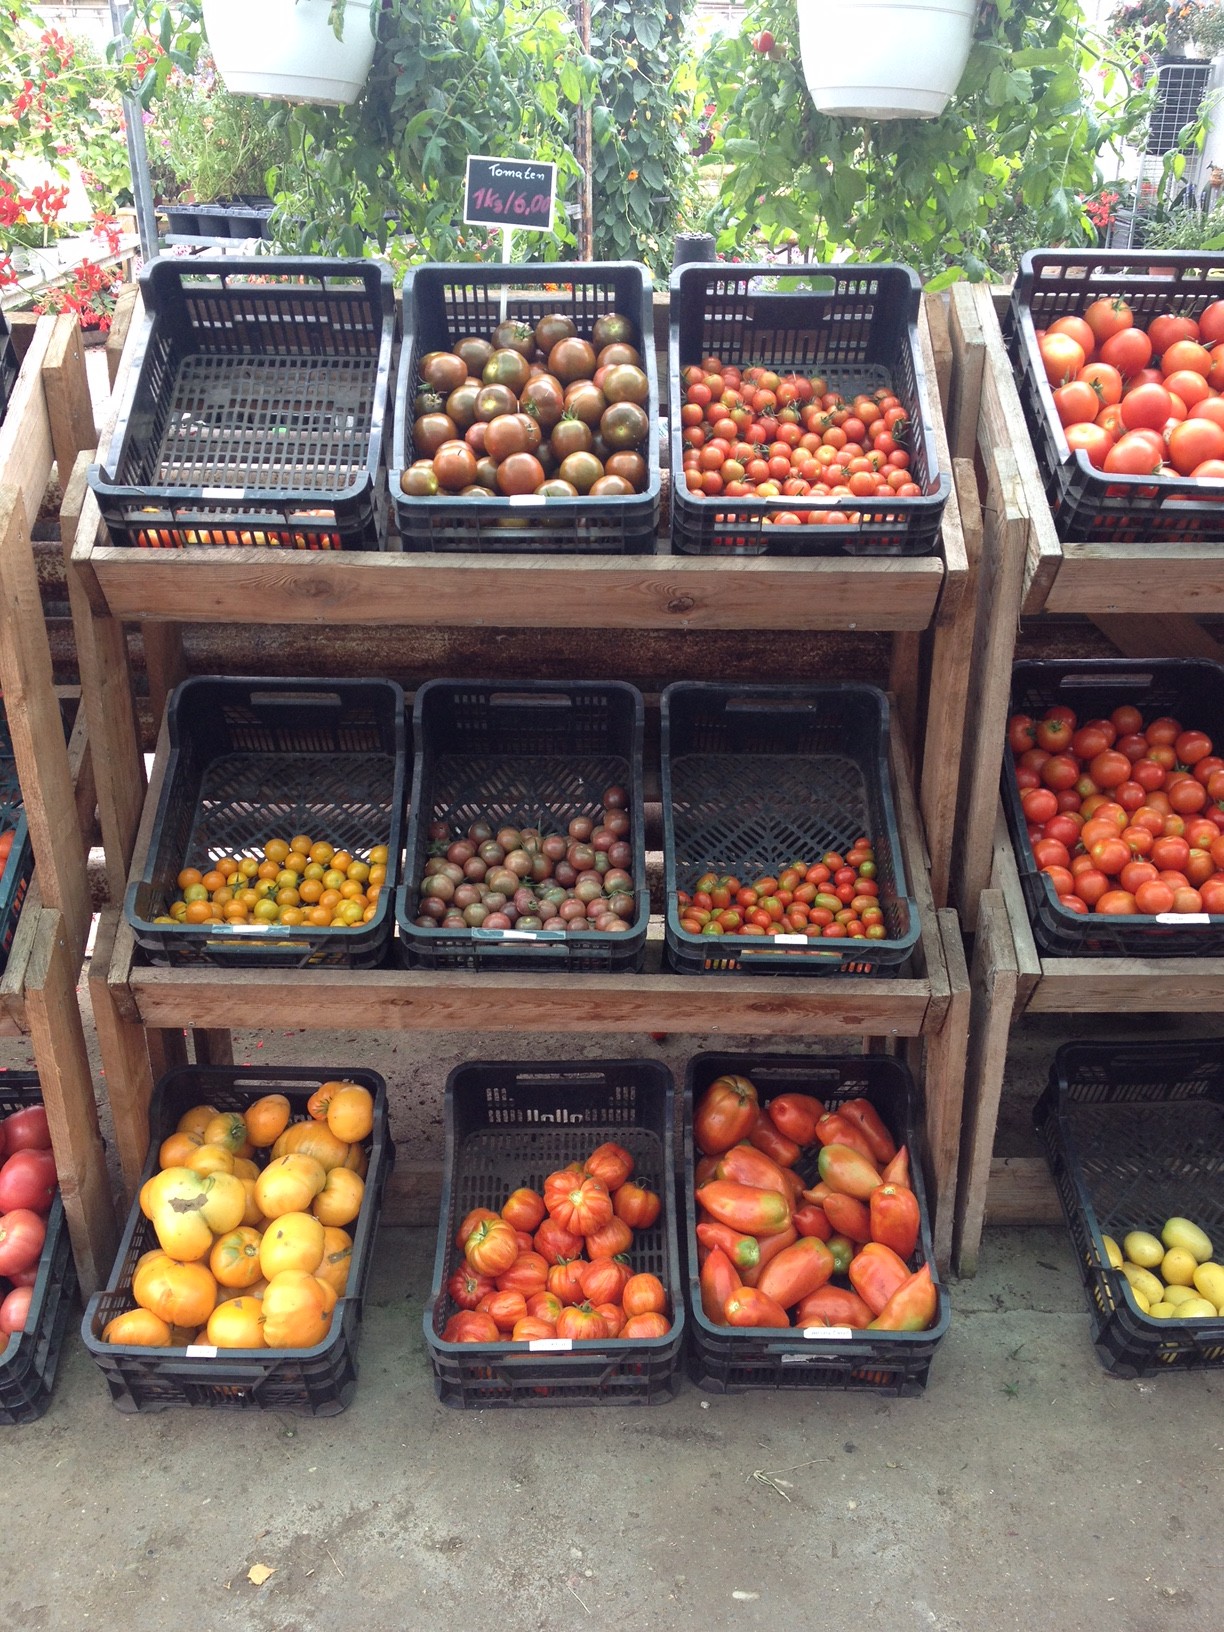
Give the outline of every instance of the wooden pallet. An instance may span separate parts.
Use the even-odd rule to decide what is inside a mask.
[[[117,1240],[117,1230],[77,994],[77,983],[91,922],[87,859],[95,821],[94,769],[84,711],[79,709],[71,741],[66,744],[40,600],[28,519],[37,515],[56,460],[66,470],[95,434],[77,319],[42,318],[34,328],[0,434],[0,678],[36,866],[0,986],[0,1034],[30,1037],[50,1124],[65,1210],[82,1287],[89,1291],[106,1282]]]

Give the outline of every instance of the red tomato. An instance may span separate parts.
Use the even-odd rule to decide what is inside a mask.
[[[9,1116],[3,1123],[4,1144],[3,1149],[9,1154],[26,1149],[50,1150],[51,1146],[47,1115],[42,1105],[28,1107]]]
[[[1099,898],[1096,904],[1096,911],[1103,915],[1135,915],[1137,910],[1134,896],[1129,892],[1119,889],[1111,889]]]
[[[1059,753],[1051,756],[1042,768],[1041,781],[1045,786],[1057,792],[1073,788],[1080,775],[1080,764],[1073,753]]]
[[[1076,894],[1090,906],[1094,904],[1111,889],[1111,882],[1108,876],[1090,864],[1088,868],[1079,872],[1076,878]]]
[[[1074,378],[1085,365],[1086,359],[1083,348],[1068,335],[1048,332],[1039,343],[1039,351],[1046,376],[1051,386],[1057,387]]]
[[[1208,418],[1191,417],[1175,425],[1169,434],[1168,440],[1169,460],[1181,475],[1190,475],[1200,466],[1209,461],[1224,459],[1224,429]]]
[[[1071,858],[1067,847],[1058,841],[1050,838],[1042,838],[1033,844],[1033,853],[1039,869],[1043,871],[1051,867],[1069,868]],[[1107,871],[1117,870],[1108,868]],[[1104,841],[1110,843],[1115,841]]]
[[[1037,723],[1036,735],[1038,746],[1052,754],[1065,752],[1070,746],[1075,722],[1048,715]]]
[[[0,1335],[9,1335],[24,1331],[33,1292],[32,1284],[15,1287],[0,1303]]]
[[[1161,368],[1165,376],[1184,370],[1196,373],[1205,378],[1211,368],[1212,354],[1208,349],[1191,339],[1176,340],[1161,356]]]
[[[1100,402],[1092,386],[1082,379],[1073,378],[1053,391],[1054,407],[1063,426],[1093,423],[1100,409]]]
[[[1156,839],[1151,852],[1151,861],[1159,869],[1183,870],[1189,858],[1190,847],[1182,836],[1166,835]]]
[[[48,1212],[55,1195],[56,1179],[54,1158],[49,1151],[31,1149],[20,1151],[9,1157],[0,1170],[0,1213],[16,1208],[29,1208],[41,1213]]]
[[[1090,325],[1081,317],[1073,315],[1065,315],[1054,320],[1049,326],[1046,332],[1050,334],[1063,334],[1068,335],[1079,344],[1086,357],[1092,356],[1096,346],[1096,337]]]
[[[1112,406],[1120,402],[1123,392],[1123,383],[1121,375],[1117,368],[1099,361],[1088,363],[1077,378],[1091,385],[1098,402],[1098,408]]]
[[[1124,397],[1120,406],[1122,421],[1129,431],[1144,428],[1160,431],[1168,420],[1172,406],[1169,391],[1162,385],[1150,383],[1135,386]]]
[[[1092,760],[1088,768],[1089,774],[1099,787],[1106,789],[1115,787],[1129,778],[1131,773],[1131,763],[1125,755],[1113,750],[1106,750],[1097,754]]]
[[[1153,450],[1151,443],[1145,438],[1126,433],[1109,449],[1102,468],[1108,473],[1135,475],[1152,475],[1159,471],[1162,461],[1162,453]]]
[[[703,1154],[718,1154],[729,1149],[749,1134],[760,1114],[755,1086],[744,1076],[724,1075],[713,1082],[701,1097],[694,1112],[694,1140]]]
[[[1180,400],[1188,411],[1192,410],[1197,413],[1199,406],[1205,401],[1211,399],[1211,388],[1207,380],[1201,375],[1190,370],[1183,369],[1167,376],[1163,382],[1173,397]]]
[[[26,1270],[36,1262],[41,1252],[46,1232],[44,1220],[35,1212],[28,1208],[17,1208],[0,1215],[0,1275],[8,1275],[13,1272]]]
[[[1024,791],[1021,796],[1022,809],[1027,820],[1037,823],[1043,823],[1057,814],[1057,799],[1051,790],[1043,787]]]
[[[1172,911],[1175,894],[1173,888],[1157,879],[1149,879],[1140,883],[1134,893],[1135,904],[1140,914],[1150,915]]]
[[[1066,441],[1073,452],[1083,452],[1091,464],[1098,469],[1103,469],[1105,460],[1115,441],[1113,434],[1098,423],[1090,424],[1070,424],[1065,427]]]
[[[1194,319],[1184,315],[1162,314],[1152,319],[1146,328],[1155,355],[1163,357],[1169,348],[1179,341],[1197,341],[1199,337],[1199,325]]]
[[[1125,379],[1132,379],[1149,365],[1152,355],[1152,347],[1148,336],[1141,330],[1132,327],[1118,333],[1104,342],[1099,349],[1099,360],[1116,368]]]
[[[1090,304],[1082,315],[1095,336],[1098,345],[1120,331],[1131,327],[1134,321],[1133,314],[1124,297],[1101,297]]]

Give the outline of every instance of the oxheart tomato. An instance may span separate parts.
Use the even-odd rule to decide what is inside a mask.
[[[778,1254],[766,1265],[757,1282],[757,1290],[788,1309],[826,1283],[834,1272],[834,1258],[824,1242],[815,1236],[801,1238]]]
[[[904,1186],[884,1184],[871,1194],[869,1205],[871,1233],[874,1240],[891,1248],[903,1259],[911,1257],[916,1248],[920,1224],[919,1204],[913,1191]]]
[[[43,1214],[49,1211],[56,1191],[56,1176],[54,1158],[49,1150],[27,1149],[10,1156],[0,1169],[0,1213],[16,1208],[28,1208]]]
[[[767,1107],[767,1114],[783,1136],[802,1147],[813,1143],[816,1137],[816,1123],[825,1113],[825,1107],[821,1101],[813,1096],[797,1093],[783,1093],[772,1098]]]
[[[0,1217],[0,1275],[8,1275],[12,1272],[28,1269],[37,1261],[45,1239],[46,1227],[43,1219],[29,1208],[16,1208]]]
[[[476,1308],[482,1298],[496,1289],[496,1283],[491,1277],[479,1274],[465,1264],[454,1271],[447,1283],[447,1292],[451,1299],[460,1309],[471,1310]]]
[[[718,1078],[705,1090],[694,1111],[693,1128],[695,1142],[703,1154],[712,1155],[721,1154],[749,1135],[759,1116],[759,1106],[756,1088],[747,1077],[735,1075],[725,1075]]]
[[[725,1306],[728,1298],[743,1285],[738,1272],[722,1248],[712,1248],[701,1267],[699,1279],[702,1310],[711,1324],[726,1325]]]
[[[853,1329],[862,1329],[868,1326],[873,1317],[873,1312],[857,1294],[847,1289],[826,1284],[802,1300],[795,1312],[795,1324],[799,1327],[849,1327]]]
[[[501,1335],[493,1318],[488,1314],[465,1310],[451,1316],[445,1325],[442,1335],[442,1341],[456,1343],[485,1343],[501,1341]]]
[[[28,1107],[9,1116],[3,1123],[3,1150],[10,1155],[21,1150],[30,1149],[50,1150],[51,1146],[47,1115],[42,1105]]]
[[[904,1260],[892,1249],[880,1243],[870,1241],[856,1253],[849,1266],[849,1278],[854,1289],[875,1315],[879,1315],[897,1290],[910,1278],[910,1272]]]

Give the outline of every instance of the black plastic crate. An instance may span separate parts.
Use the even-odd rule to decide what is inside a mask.
[[[673,548],[685,554],[887,555],[916,557],[936,548],[942,512],[950,491],[950,474],[939,469],[917,327],[922,283],[910,268],[898,265],[820,267],[797,275],[769,265],[730,266],[696,263],[672,272],[669,350]],[[823,375],[831,388],[849,395],[887,385],[896,392],[908,415],[912,478],[923,490],[922,497],[867,499],[726,498],[690,495],[682,478],[682,370],[709,355],[731,364]],[[765,518],[797,508],[846,512],[845,524],[774,526]]]
[[[77,1293],[78,1283],[61,1196],[57,1193],[46,1221],[46,1234],[24,1332],[10,1335],[0,1348],[0,1425],[19,1425],[35,1421],[46,1412],[54,1384],[62,1344]],[[42,1102],[42,1094],[37,1074],[0,1069],[0,1118]]]
[[[91,466],[88,477],[114,544],[153,547],[265,545],[299,549],[378,549],[386,528],[381,478],[394,323],[391,269],[376,262],[302,258],[253,257],[213,259],[155,258],[140,276],[145,313],[105,466]],[[221,236],[228,236],[228,217],[221,213]]]
[[[605,1062],[472,1062],[455,1067],[448,1079],[445,1097],[445,1160],[438,1243],[431,1296],[424,1312],[424,1332],[440,1400],[453,1407],[647,1405],[672,1399],[680,1388],[685,1315],[678,1243],[674,1173],[674,1087],[670,1073],[659,1061],[613,1060]],[[524,1184],[540,1190],[548,1173],[582,1158],[606,1139],[618,1142],[634,1156],[636,1169],[663,1198],[659,1221],[649,1229],[637,1230],[630,1256],[634,1272],[655,1273],[667,1289],[672,1307],[670,1332],[660,1338],[606,1339],[544,1350],[524,1343],[452,1343],[441,1338],[447,1319],[456,1311],[446,1291],[447,1280],[464,1256],[454,1241],[459,1223],[472,1207],[500,1208],[510,1191]]]
[[[652,281],[646,267],[634,262],[424,265],[408,270],[403,289],[403,336],[397,385],[390,490],[405,551],[470,551],[528,553],[654,553],[660,504],[658,425],[661,412],[653,331]],[[483,500],[458,496],[410,499],[401,492],[400,478],[414,458],[412,402],[421,383],[420,360],[432,350],[448,350],[465,335],[488,337],[503,318],[535,321],[556,311],[571,316],[580,334],[589,335],[596,318],[613,310],[631,318],[638,328],[638,347],[649,384],[647,443],[641,450],[648,472],[646,491],[632,496],[539,498],[533,495]]]
[[[128,883],[124,909],[141,948],[158,964],[215,963],[236,967],[372,967],[382,961],[392,934],[394,890],[402,841],[406,762],[402,688],[388,681],[198,677],[184,682],[172,693],[167,709],[170,754],[143,876]],[[377,845],[388,845],[387,877],[374,919],[356,929],[272,925],[267,928],[155,924],[177,895],[177,875],[183,868],[261,848],[272,837],[289,838],[299,831],[360,854]]]
[[[665,689],[661,702],[662,791],[666,904],[665,941],[672,967],[685,975],[712,972],[837,975],[896,975],[911,954],[921,933],[917,905],[908,893],[888,763],[889,705],[885,695],[874,687],[844,684],[787,687],[680,682]],[[862,833],[872,841],[887,938],[880,941],[695,935],[682,929],[675,898],[707,870],[732,873],[746,882],[795,858],[843,849]]]
[[[1034,333],[1062,315],[1081,315],[1096,298],[1125,298],[1142,328],[1155,316],[1169,311],[1197,317],[1207,304],[1224,296],[1224,252],[1151,250],[1029,251],[1023,256],[1004,327],[1024,412],[1060,539],[1073,542],[1117,542],[1197,540],[1224,540],[1224,492],[1218,485],[1176,475],[1147,476],[1106,473],[1093,467],[1082,451],[1071,451],[1055,409]]]
[[[405,871],[396,899],[400,954],[408,967],[549,972],[621,972],[639,970],[644,960],[649,913],[644,834],[643,769],[643,698],[635,688],[623,682],[477,681],[429,681],[416,692],[413,719],[415,753]],[[575,815],[597,816],[603,790],[614,783],[627,789],[636,911],[629,930],[616,936],[597,931],[544,932],[425,928],[414,922],[421,878],[429,851],[428,826],[437,819],[450,822],[457,837],[482,816],[497,824],[550,825],[560,832]]]
[[[0,311],[0,422],[2,422],[15,387],[19,371],[19,364],[7,317]]]
[[[358,1375],[357,1350],[367,1280],[385,1183],[396,1155],[389,1133],[385,1081],[378,1073],[360,1068],[245,1068],[186,1066],[168,1072],[157,1083],[149,1106],[150,1148],[138,1189],[158,1170],[158,1149],[188,1109],[205,1102],[220,1110],[242,1110],[266,1094],[281,1093],[292,1102],[292,1121],[304,1120],[309,1097],[322,1082],[343,1078],[367,1087],[374,1096],[374,1127],[365,1145],[369,1160],[361,1211],[347,1230],[354,1240],[348,1286],[333,1311],[329,1333],[321,1343],[307,1349],[183,1349],[112,1345],[101,1340],[108,1321],[135,1306],[130,1287],[140,1256],[158,1246],[155,1230],[134,1202],[107,1286],[88,1300],[81,1328],[84,1344],[106,1379],[114,1405],[126,1413],[158,1411],[177,1406],[200,1406],[240,1411],[268,1410],[314,1416],[338,1415],[352,1400]],[[255,1160],[266,1162],[268,1151],[256,1151]]]
[[[735,1393],[759,1388],[860,1390],[892,1395],[916,1395],[925,1388],[932,1359],[950,1324],[950,1301],[937,1273],[920,1156],[918,1090],[906,1065],[890,1057],[863,1055],[851,1057],[702,1053],[689,1060],[684,1089],[683,1175],[690,1326],[689,1372],[699,1386],[716,1392]],[[797,1092],[816,1096],[831,1109],[855,1096],[869,1098],[899,1145],[907,1146],[912,1186],[922,1211],[919,1242],[909,1266],[914,1271],[929,1263],[939,1298],[933,1327],[921,1332],[878,1332],[817,1328],[783,1330],[721,1327],[711,1322],[702,1310],[693,1176],[696,1156],[692,1131],[694,1104],[714,1080],[727,1073],[745,1076],[755,1084],[762,1107],[778,1094]],[[819,1146],[805,1150],[796,1168],[810,1185],[817,1183]]]
[[[34,868],[34,861],[12,745],[4,713],[3,700],[0,695],[0,835],[13,830],[14,836],[8,860],[0,879],[0,972],[4,969]]]
[[[1166,1371],[1224,1366],[1224,1319],[1159,1320],[1142,1314],[1121,1271],[1110,1268],[1102,1236],[1109,1233],[1119,1243],[1134,1228],[1158,1233],[1168,1216],[1189,1217],[1212,1237],[1218,1259],[1224,1236],[1224,1039],[1185,1041],[1167,1039],[1152,1043],[1077,1042],[1060,1046],[1051,1067],[1048,1086],[1034,1108],[1034,1124],[1041,1137],[1071,1236],[1091,1318],[1092,1339],[1103,1366],[1122,1377],[1136,1377]]]
[[[1116,708],[1129,703],[1141,710],[1145,725],[1158,716],[1171,715],[1182,720],[1186,728],[1204,729],[1218,746],[1224,745],[1224,666],[1205,660],[1105,660],[1036,660],[1014,664],[1010,713],[1023,712],[1038,718],[1050,707],[1062,703],[1072,708],[1080,721],[1106,717]],[[1028,836],[1010,749],[1001,748],[1003,802],[1035,944],[1040,953],[1054,956],[1167,957],[1224,955],[1224,915],[1081,915],[1062,905],[1050,881],[1038,869]]]

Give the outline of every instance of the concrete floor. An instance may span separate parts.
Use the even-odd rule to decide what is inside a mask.
[[[101,1377],[71,1329],[51,1407],[38,1424],[0,1432],[0,1472],[9,1536],[0,1556],[0,1629],[163,1631],[165,1626],[269,1632],[433,1632],[573,1632],[574,1627],[775,1628],[782,1622],[979,1632],[1014,1627],[1030,1632],[1215,1632],[1224,1622],[1218,1599],[1218,1495],[1224,1462],[1223,1379],[1204,1373],[1126,1383],[1097,1364],[1068,1240],[1061,1229],[988,1232],[978,1277],[952,1286],[953,1322],[921,1399],[831,1393],[707,1396],[688,1383],[677,1401],[652,1409],[454,1412],[436,1402],[420,1329],[435,1248],[433,1230],[386,1230],[379,1236],[359,1351],[361,1376],[351,1409],[334,1420],[181,1411],[131,1418],[113,1409]],[[555,1059],[574,1052],[573,1039],[426,1035],[349,1034],[329,1039],[324,1053],[383,1069],[392,1086],[392,1127],[402,1155],[439,1154],[441,1088],[451,1063],[494,1053]],[[1018,1030],[1008,1106],[1027,1103],[1060,1036],[1085,1033],[1080,1022]],[[319,1034],[237,1034],[240,1061],[321,1060]],[[578,1053],[663,1056],[673,1066],[714,1039],[591,1039]],[[0,1064],[26,1064],[24,1045],[5,1044]],[[257,1564],[273,1572],[257,1587],[247,1574]]]

